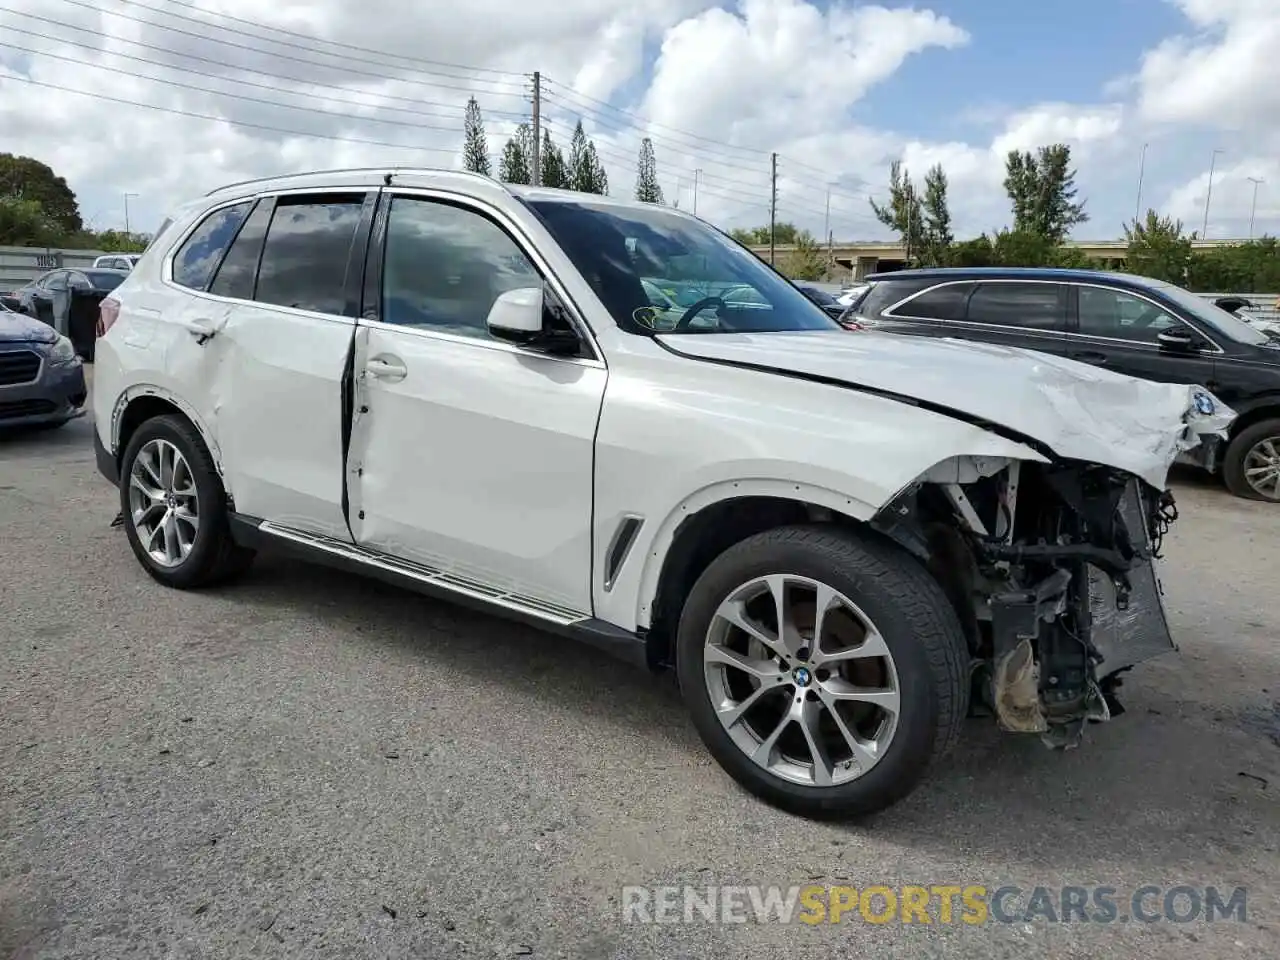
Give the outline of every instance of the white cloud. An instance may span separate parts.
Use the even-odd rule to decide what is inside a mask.
[[[1254,211],[1255,185],[1250,178],[1261,181],[1256,188],[1255,234],[1257,224],[1274,224],[1280,220],[1280,160],[1273,155],[1247,158],[1234,163],[1217,165],[1213,175],[1213,188],[1210,196],[1208,170],[1173,189],[1160,208],[1169,215],[1184,221],[1184,228],[1198,232],[1203,231],[1206,199],[1209,203],[1208,237],[1244,238],[1248,236],[1249,222]]]
[[[640,0],[624,6],[587,0],[474,0],[458,5],[326,0],[85,0],[112,15],[69,2],[6,0],[18,13],[0,12],[0,40],[25,49],[0,48],[0,125],[7,149],[38,156],[64,175],[81,196],[83,212],[101,226],[120,226],[124,192],[134,193],[134,223],[157,222],[175,202],[225,182],[294,169],[390,163],[459,166],[463,103],[474,93],[485,115],[492,157],[530,108],[528,71],[544,73],[544,118],[562,147],[580,115],[606,163],[615,193],[630,193],[640,137],[651,135],[667,197],[691,207],[696,176],[699,213],[728,226],[764,223],[768,213],[770,152],[779,153],[778,214],[820,232],[828,216],[838,238],[884,236],[869,210],[868,195],[885,193],[888,165],[900,156],[918,180],[936,162],[948,172],[957,232],[975,232],[1008,223],[1008,205],[1001,186],[1005,153],[1060,140],[1072,145],[1079,186],[1096,217],[1087,235],[1110,236],[1130,213],[1140,145],[1150,140],[1147,195],[1193,222],[1210,149],[1226,146],[1215,181],[1212,231],[1246,229],[1252,187],[1236,170],[1263,169],[1257,219],[1274,230],[1280,214],[1266,197],[1280,194],[1280,173],[1267,158],[1280,154],[1280,0],[1175,0],[1188,18],[1183,37],[1156,39],[1126,79],[1092,84],[1109,102],[991,103],[991,91],[975,91],[967,139],[922,137],[905,111],[899,130],[876,129],[848,118],[913,58],[929,57],[945,72],[946,57],[971,41],[967,26],[907,0],[861,5],[800,0]],[[378,53],[272,33],[253,23],[298,31]],[[144,109],[133,103],[219,118],[213,121]],[[65,92],[57,86],[115,97],[117,104]],[[620,97],[630,114],[596,102]],[[141,74],[186,84],[186,88],[128,75]]]
[[[1147,120],[1168,123],[1194,123],[1249,133],[1272,132],[1280,121],[1280,3],[1275,0],[1175,0],[1197,31],[1194,35],[1172,36],[1145,54],[1138,75],[1140,111]]]

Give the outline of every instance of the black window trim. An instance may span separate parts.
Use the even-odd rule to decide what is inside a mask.
[[[195,217],[168,247],[161,268],[161,284],[181,292],[217,302],[240,305],[250,304],[260,308],[287,312],[294,315],[354,324],[355,319],[351,289],[351,278],[358,278],[361,264],[354,258],[358,250],[362,254],[369,241],[370,217],[368,213],[380,191],[378,187],[370,185],[349,186],[327,185],[264,191],[228,199],[208,207],[202,207]],[[252,205],[237,230],[236,237],[260,201],[268,200],[275,206],[280,198],[311,195],[331,196],[337,194],[362,195],[363,210],[349,254],[347,273],[345,314],[326,313],[216,294],[183,285],[173,279],[173,261],[192,233],[211,215],[220,210],[248,202]],[[221,257],[217,266],[211,274],[210,283],[221,266]],[[223,258],[231,247],[230,242],[222,253]],[[255,271],[254,292],[256,297],[257,276]],[[259,251],[259,266],[263,254]]]
[[[1214,339],[1184,317],[1178,309],[1132,288],[1119,285],[1073,280],[1067,280],[1067,286],[1072,289],[1072,302],[1068,313],[1069,336],[1092,342],[1115,343],[1140,346],[1158,350],[1160,345],[1149,340],[1133,340],[1079,332],[1079,306],[1078,289],[1082,287],[1107,290],[1124,294],[1149,303],[1167,314],[1212,345],[1213,349],[1201,349],[1200,353],[1224,355],[1225,351]]]
[[[582,312],[564,284],[522,226],[505,211],[477,197],[440,188],[394,186],[382,189],[365,262],[362,304],[359,312],[359,324],[416,336],[478,346],[490,349],[605,369],[604,354]],[[382,269],[391,201],[397,197],[429,201],[464,209],[490,221],[509,238],[540,275],[544,284],[550,287],[564,307],[570,322],[589,355],[580,357],[560,356],[543,352],[533,348],[497,340],[423,328],[384,323],[381,319]]]
[[[929,323],[945,326],[958,325],[996,331],[1015,332],[1020,335],[1055,337],[1071,336],[1069,306],[1066,302],[1066,281],[1058,279],[1022,277],[990,277],[982,276],[943,281],[928,286],[894,303],[881,312],[880,316],[890,319]],[[915,299],[941,287],[968,284],[974,285],[970,297],[981,284],[1007,283],[1044,284],[1060,287],[1060,297],[1063,301],[1063,313],[1056,328],[1042,328],[989,323],[967,319],[968,300],[966,302],[966,318],[957,320],[945,320],[901,314],[895,312]]]

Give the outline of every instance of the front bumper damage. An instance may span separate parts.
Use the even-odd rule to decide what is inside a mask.
[[[907,489],[878,515],[873,524],[918,555],[943,585],[964,625],[970,646],[975,709],[994,715],[1006,731],[1038,734],[1047,745],[1061,749],[1079,744],[1086,722],[1107,720],[1122,711],[1116,696],[1121,673],[1136,664],[1176,648],[1167,622],[1158,570],[1161,542],[1177,513],[1173,495],[1115,467],[1076,461],[1045,463],[984,458],[958,458],[939,465]]]

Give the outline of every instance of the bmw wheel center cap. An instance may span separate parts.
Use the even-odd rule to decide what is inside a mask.
[[[794,679],[797,686],[802,688],[806,687],[810,684],[812,677],[810,670],[805,667],[799,667],[794,672]]]

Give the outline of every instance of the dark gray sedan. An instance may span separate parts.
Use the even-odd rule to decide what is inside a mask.
[[[70,340],[45,323],[0,305],[0,431],[14,427],[58,426],[85,414],[87,393],[83,365]]]

